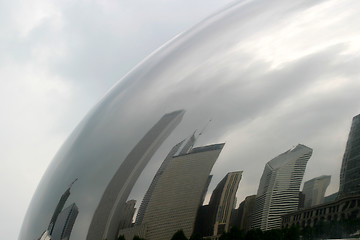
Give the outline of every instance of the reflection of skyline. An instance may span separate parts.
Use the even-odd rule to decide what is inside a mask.
[[[195,134],[175,145],[169,152],[156,173],[143,199],[142,208],[142,221],[138,221],[141,211],[137,214],[137,223],[132,222],[135,211],[136,200],[130,200],[120,205],[115,225],[115,239],[121,235],[126,235],[127,240],[130,236],[139,235],[148,240],[169,239],[177,230],[182,229],[187,237],[196,232],[198,225],[203,236],[218,236],[223,233],[229,231],[230,227],[239,224],[245,229],[249,227],[244,225],[244,221],[249,221],[252,210],[252,228],[259,228],[265,230],[281,228],[281,217],[297,210],[300,202],[299,195],[299,190],[306,167],[307,162],[312,154],[312,149],[300,144],[293,148],[269,161],[266,165],[260,182],[257,196],[253,201],[248,198],[248,203],[240,204],[239,209],[235,210],[235,195],[242,175],[242,171],[228,173],[217,185],[211,197],[209,205],[201,206],[211,178],[210,172],[222,149],[225,144],[217,144],[198,147],[193,148],[196,139]],[[61,234],[70,234],[78,212],[78,207],[74,204],[62,210],[70,194],[70,186],[61,197],[49,224],[48,232],[44,233],[41,239],[48,237],[54,240],[62,239]],[[163,116],[148,133],[156,132],[155,137],[164,130],[156,131],[157,127],[165,123],[180,122],[183,114],[181,110]],[[310,200],[312,196],[306,190],[308,184],[304,183],[305,200]],[[325,192],[326,186],[320,195],[321,201]],[[144,137],[139,143],[146,140],[153,139]],[[354,135],[352,126],[349,137]],[[165,117],[169,117],[168,121],[163,121]],[[210,154],[204,157],[200,154]],[[311,191],[317,191],[313,186]],[[240,223],[236,218],[242,218]],[[240,205],[244,206],[240,211]]]
[[[155,152],[163,142],[180,122],[184,114],[185,110],[178,110],[164,115],[145,135],[130,152],[124,160],[116,172],[107,186],[104,192],[92,218],[86,239],[91,240],[105,239],[112,240],[116,238],[122,213],[125,207],[125,203],[134,185],[144,168]]]

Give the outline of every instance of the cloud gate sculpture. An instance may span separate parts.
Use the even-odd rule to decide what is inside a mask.
[[[244,199],[257,193],[265,164],[271,160],[276,163],[273,172],[285,166],[298,183],[290,187],[297,192],[288,204],[286,212],[298,211],[298,193],[301,181],[322,175],[332,175],[331,192],[338,191],[341,165],[352,117],[360,113],[360,32],[358,26],[360,19],[358,1],[241,1],[220,11],[164,45],[153,53],[119,81],[85,117],[68,138],[51,162],[34,195],[23,223],[19,240],[41,239],[114,240],[123,236],[127,239],[137,236],[149,240],[170,239],[176,231],[182,230],[187,237],[197,231],[204,236],[215,236],[230,230],[234,217],[232,213]],[[296,164],[302,159],[297,149],[306,149],[306,162],[302,162],[303,171],[296,170]],[[277,228],[281,227],[280,216],[273,225]],[[265,186],[270,195],[278,191]],[[286,183],[279,183],[283,189],[287,189]],[[246,221],[251,229],[250,215]]]

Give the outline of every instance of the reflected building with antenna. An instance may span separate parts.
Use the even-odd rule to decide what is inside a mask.
[[[51,236],[51,240],[60,240],[69,239],[71,234],[72,229],[78,214],[79,213],[78,208],[74,202],[73,204],[63,210],[59,215],[57,220],[54,226],[53,232]]]
[[[63,210],[65,204],[70,195],[70,190],[73,185],[78,179],[76,178],[69,186],[67,189],[62,195],[56,207],[52,216],[48,227],[46,231],[44,231],[39,240],[57,240],[70,239],[71,232],[76,219],[79,212],[78,208],[74,202],[69,206]]]

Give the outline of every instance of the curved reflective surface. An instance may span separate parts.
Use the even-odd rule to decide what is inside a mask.
[[[247,196],[256,194],[265,164],[280,154],[300,143],[314,150],[301,177],[298,188],[304,174],[304,181],[322,175],[332,175],[332,180],[328,193],[336,192],[339,186],[340,168],[352,117],[360,113],[360,41],[358,1],[242,1],[207,19],[189,31],[177,37],[156,51],[122,79],[88,114],[63,145],[51,163],[35,193],[25,218],[19,239],[61,239],[65,237],[72,239],[116,239],[120,233],[134,232],[148,239],[157,239],[156,228],[183,229],[187,236],[196,228],[195,220],[201,218],[197,212],[203,200],[216,199],[216,187],[226,183],[230,177],[234,180],[233,193],[238,187],[236,207]],[[167,217],[180,219],[184,215],[187,220],[172,222]],[[234,193],[227,202],[235,206]],[[145,194],[146,203],[140,207]],[[161,233],[166,239],[170,239],[166,233]],[[177,210],[174,206],[184,206]]]

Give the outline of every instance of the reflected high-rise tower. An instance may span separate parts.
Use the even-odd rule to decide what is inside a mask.
[[[204,190],[208,184],[209,174],[222,149],[225,144],[216,144],[207,146],[194,148],[189,153],[176,156],[170,161],[158,181],[154,189],[146,210],[144,216],[142,224],[147,227],[145,239],[149,240],[169,240],[177,230],[182,229],[187,237],[192,234],[198,209],[202,202]]]
[[[195,137],[195,133],[188,139],[186,139],[177,144],[172,148],[156,173],[141,203],[136,219],[135,224],[137,225],[141,224],[142,221],[148,204],[150,200],[155,187],[160,177],[164,171],[168,164],[174,156],[185,154],[189,152],[192,148],[195,143],[196,138]]]
[[[308,208],[317,205],[318,205],[324,202],[324,198],[326,190],[330,183],[331,176],[326,175],[322,175],[324,176],[317,177],[305,182],[303,188],[302,192],[305,196],[304,208]]]
[[[360,194],[360,114],[353,118],[352,123],[343,158],[341,170],[340,175],[340,180],[339,197],[343,196],[355,194]]]
[[[70,195],[70,186],[63,194],[60,199],[55,209],[49,224],[48,229],[49,234],[51,235],[53,231],[55,223],[56,223],[57,219],[65,204]]]
[[[58,239],[69,239],[72,229],[73,225],[75,222],[78,213],[78,209],[75,203],[71,204],[70,206],[63,210],[65,204],[70,195],[70,190],[72,186],[78,179],[76,178],[69,186],[66,190],[62,195],[54,211],[49,224],[47,230],[42,233],[40,240],[46,240],[51,239],[55,240]]]
[[[66,240],[70,239],[71,232],[77,216],[79,212],[75,202],[68,207],[61,211],[56,222],[54,226],[53,232],[51,236],[51,240]]]
[[[213,192],[209,203],[211,223],[211,227],[212,231],[211,235],[215,236],[223,233],[229,230],[230,219],[232,211],[236,203],[235,200],[236,193],[242,176],[242,171],[238,171],[236,172],[231,172],[226,175],[219,183],[216,187]]]
[[[306,165],[312,154],[312,149],[306,146],[300,144],[295,147],[276,157],[266,164],[262,175],[256,197],[254,212],[252,216],[252,229],[259,228],[262,230],[268,230],[280,228],[281,224],[281,215],[297,210],[298,206],[299,190],[303,177],[305,171]]]
[[[130,152],[124,160],[106,188],[98,205],[93,216],[87,235],[87,240],[100,240],[104,239],[111,240],[116,239],[119,228],[122,212],[124,212],[126,208],[126,201],[137,179],[155,152],[180,122],[184,114],[185,110],[178,110],[164,115],[145,135]]]

